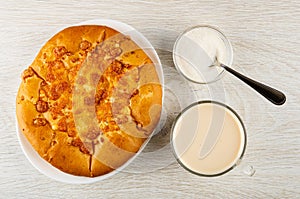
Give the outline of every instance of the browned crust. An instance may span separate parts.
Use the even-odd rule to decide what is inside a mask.
[[[58,169],[74,175],[95,177],[108,173],[122,165],[137,152],[149,134],[155,127],[158,122],[161,109],[162,91],[154,65],[145,52],[127,37],[110,28],[102,26],[85,26],[69,27],[58,33],[45,44],[29,68],[24,71],[21,84],[17,96],[16,113],[20,129],[37,152],[45,159]],[[85,59],[90,56],[97,45],[105,51],[101,63],[105,63],[104,56],[116,61],[108,62],[108,68],[103,71],[104,80],[98,81],[96,94],[100,100],[95,104],[101,135],[97,133],[87,135],[87,139],[78,133],[75,127],[73,111],[83,112],[83,116],[88,113],[89,109],[77,110],[72,109],[73,86],[81,81],[77,78],[77,74]],[[114,111],[112,107],[116,104],[110,102],[112,96],[119,99],[117,106],[124,106],[120,111]],[[81,83],[92,85],[90,77],[94,74],[88,74],[83,78]],[[119,92],[123,88],[127,88],[127,97],[123,98],[124,94]],[[83,96],[84,103],[93,105],[89,99]],[[120,44],[115,45],[116,41]]]

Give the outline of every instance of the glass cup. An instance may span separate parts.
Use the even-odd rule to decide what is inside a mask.
[[[182,167],[192,173],[201,176],[211,177],[223,175],[231,170],[240,164],[246,148],[247,142],[246,129],[239,115],[230,107],[222,103],[214,101],[199,101],[187,107],[178,115],[173,124],[171,131],[171,144],[175,158]],[[252,166],[246,165],[243,169],[244,174],[251,176],[253,175],[255,171]]]

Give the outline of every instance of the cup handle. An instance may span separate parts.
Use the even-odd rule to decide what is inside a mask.
[[[240,160],[236,165],[237,167],[240,171],[242,173],[245,175],[250,176],[248,177],[252,177],[256,172],[255,168],[250,164],[244,161]]]

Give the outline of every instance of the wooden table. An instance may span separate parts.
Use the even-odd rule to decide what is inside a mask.
[[[221,0],[216,2],[208,1],[157,1],[89,1],[57,1],[52,3],[45,1],[17,1],[1,1],[0,6],[0,31],[1,39],[0,65],[1,69],[0,82],[1,89],[0,106],[0,194],[0,198],[147,198],[300,198],[300,192],[300,81],[300,22],[300,1],[296,0],[271,2],[267,1],[241,1]],[[156,135],[143,154],[151,153],[154,158],[145,159],[135,171],[122,172],[106,180],[88,185],[74,185],[57,182],[41,174],[31,165],[22,152],[16,136],[15,105],[15,97],[20,80],[20,74],[32,61],[40,48],[58,29],[87,20],[99,18],[108,18],[123,21],[133,26],[146,36],[157,50],[164,66],[166,85],[168,89],[165,102],[166,122],[161,134]],[[192,101],[212,98],[221,101],[229,105],[237,111],[245,123],[248,135],[248,145],[242,164],[227,174],[216,178],[204,178],[189,173],[179,166],[168,149],[159,154],[159,150],[168,145],[170,127],[177,113]],[[174,69],[171,53],[173,43],[179,33],[189,27],[198,24],[209,24],[219,27],[231,40],[234,50],[234,62],[233,67],[246,74],[284,91],[287,97],[287,103],[280,107],[274,106],[235,78],[228,74],[215,84],[207,85],[193,85],[186,82]],[[244,165],[253,166],[256,171],[252,177],[245,175]]]

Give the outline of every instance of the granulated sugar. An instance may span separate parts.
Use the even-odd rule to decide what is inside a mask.
[[[193,81],[203,83],[210,82],[216,80],[219,76],[223,69],[219,67],[208,67],[213,64],[216,58],[217,58],[219,62],[225,64],[230,65],[232,61],[232,49],[230,44],[226,37],[219,32],[215,29],[208,27],[196,27],[184,33],[177,41],[174,47],[173,58],[176,66],[184,76]]]

